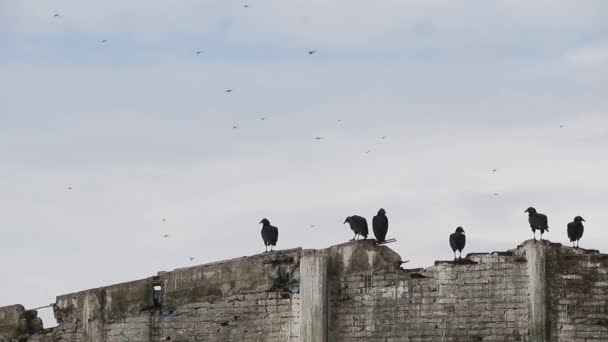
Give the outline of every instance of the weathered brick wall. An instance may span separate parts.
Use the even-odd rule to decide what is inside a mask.
[[[567,342],[600,341],[608,341],[608,255],[596,251],[564,247],[555,243],[548,251],[547,266],[548,283],[549,313],[548,321],[551,341]]]
[[[349,245],[335,247],[333,251],[336,272],[331,280],[331,315],[332,337],[333,341],[528,341],[528,288],[527,266],[523,249],[519,248],[511,252],[473,255],[456,263],[450,262],[437,262],[436,266],[417,270],[403,270],[399,268],[400,257],[387,248],[382,246],[376,254],[360,248],[356,249]]]
[[[57,328],[30,334],[18,331],[19,318],[25,310],[21,306],[0,308],[0,341],[48,342],[53,341],[79,342],[172,341],[299,341],[299,270],[301,249],[272,253],[164,272],[155,277],[71,294],[58,297],[54,310],[59,324]],[[155,297],[154,286],[160,286],[160,290]]]
[[[386,246],[375,246],[370,240],[346,243],[323,250],[287,250],[164,272],[146,279],[65,295],[58,297],[54,309],[59,326],[53,329],[42,330],[34,312],[19,305],[0,308],[0,342],[205,341],[304,341],[308,342],[377,341],[531,341],[571,342],[586,341],[608,341],[608,256],[595,251],[578,250],[547,242],[528,241],[511,251],[469,255],[458,262],[440,261],[425,269],[402,269],[400,256]]]

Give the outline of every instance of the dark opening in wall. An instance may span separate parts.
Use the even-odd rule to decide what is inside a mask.
[[[160,307],[162,302],[161,297],[162,289],[162,285],[158,284],[154,284],[156,285],[153,285],[153,296],[152,294],[153,302],[154,306],[159,307]]]

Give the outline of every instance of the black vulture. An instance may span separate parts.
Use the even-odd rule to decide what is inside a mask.
[[[456,251],[457,249],[460,253],[460,258],[462,257],[461,254],[463,249],[464,249],[466,242],[466,237],[464,233],[464,231],[462,227],[457,227],[457,228],[454,233],[451,234],[449,238],[450,245],[454,253],[454,259],[456,259]]]
[[[536,230],[540,230],[541,234],[541,241],[542,239],[542,235],[545,231],[549,231],[548,222],[547,216],[543,214],[537,212],[535,208],[530,207],[524,212],[529,214],[529,222],[532,230],[534,234],[534,240],[536,240]]]
[[[372,221],[373,231],[376,238],[376,243],[381,243],[385,242],[386,237],[388,229],[388,219],[386,215],[386,211],[381,208],[378,212],[376,216],[374,216]]]
[[[350,241],[354,241],[358,235],[359,235],[363,236],[365,240],[366,239],[368,234],[368,224],[365,218],[362,217],[357,215],[352,215],[354,216],[350,216],[345,219],[344,223],[349,223],[351,229],[354,233],[355,235],[353,239]]]
[[[263,226],[261,231],[261,235],[263,239],[264,243],[266,247],[266,252],[268,252],[268,246],[271,246],[271,250],[272,252],[272,248],[277,245],[276,244],[278,239],[278,228],[271,225],[268,219],[265,218],[259,222],[264,225]]]
[[[573,244],[573,247],[575,247],[574,243],[576,240],[576,246],[578,249],[579,243],[579,241],[582,237],[584,231],[584,227],[582,223],[582,222],[586,222],[585,221],[581,216],[576,216],[573,222],[567,224],[567,233],[570,240]]]

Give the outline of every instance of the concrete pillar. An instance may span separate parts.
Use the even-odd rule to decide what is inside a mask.
[[[84,304],[82,312],[82,321],[84,333],[84,342],[104,342],[103,327],[104,323],[103,310],[103,301],[105,301],[105,292],[93,290],[94,291],[88,291],[84,296]]]
[[[329,256],[320,251],[307,250],[302,253],[300,264],[300,341],[305,342],[328,342],[328,337],[329,290],[328,272],[329,262]]]
[[[530,296],[529,303],[529,322],[530,326],[531,342],[542,342],[549,341],[549,328],[547,316],[548,314],[547,310],[548,306],[547,295],[546,258],[546,249],[543,242],[528,241],[525,246],[525,251],[527,260],[528,272],[528,287]]]

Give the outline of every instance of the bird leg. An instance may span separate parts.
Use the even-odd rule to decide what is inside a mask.
[[[265,248],[265,252],[268,252],[268,246],[266,243]]]
[[[353,238],[354,239],[349,240],[351,241],[355,241],[355,239],[357,235],[356,232]]]
[[[454,260],[458,259],[457,258],[456,256],[456,252],[454,249],[453,253],[454,251]]]
[[[534,237],[534,241],[536,241],[536,231],[535,230],[533,231]]]
[[[462,259],[462,251],[459,251],[459,259]]]
[[[542,234],[543,236],[543,232],[541,229],[540,240],[543,241]]]

